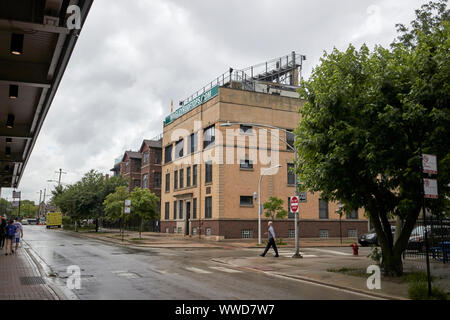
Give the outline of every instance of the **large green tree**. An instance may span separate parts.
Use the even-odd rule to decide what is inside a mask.
[[[140,220],[139,236],[141,239],[141,234],[143,226],[143,222],[146,220],[154,220],[159,219],[158,204],[160,199],[153,193],[149,189],[145,188],[136,188],[130,193],[131,205],[131,215],[139,218]]]
[[[104,216],[104,202],[107,196],[115,191],[118,186],[126,186],[127,182],[121,177],[106,178],[103,174],[94,170],[90,170],[77,182],[64,188],[58,186],[52,193],[53,195],[52,202],[59,207],[62,211],[70,216],[75,221],[83,219],[95,219],[96,224],[98,227],[98,219]]]
[[[450,84],[450,41],[448,12],[445,0],[423,6],[416,13],[416,17],[410,29],[398,24],[399,37],[388,50],[378,45],[371,51],[364,45],[358,50],[351,45],[344,51],[334,50],[323,57],[308,81],[303,82],[299,94],[307,101],[301,110],[302,119],[296,131],[296,145],[299,153],[298,172],[304,188],[314,192],[321,192],[323,198],[341,202],[347,212],[359,208],[364,208],[377,234],[382,251],[382,267],[385,274],[400,275],[404,272],[401,256],[407,245],[409,237],[421,210],[422,198],[420,159],[422,153],[436,154],[438,159],[438,186],[440,196],[438,200],[427,200],[427,206],[436,214],[445,214],[447,209],[445,201],[450,192],[450,111],[449,106]],[[399,234],[395,242],[392,236],[389,219],[399,218]]]

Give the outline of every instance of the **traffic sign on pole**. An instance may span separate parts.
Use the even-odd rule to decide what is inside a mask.
[[[437,159],[435,155],[423,154],[422,156],[422,160],[423,172],[426,173],[433,174],[437,174]]]
[[[437,180],[433,179],[423,179],[424,183],[424,197],[427,198],[432,198],[437,199],[438,197],[438,191]]]
[[[298,196],[294,196],[290,198],[290,211],[293,213],[298,213],[299,209],[299,198]]]

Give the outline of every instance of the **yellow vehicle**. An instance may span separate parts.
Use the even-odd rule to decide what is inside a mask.
[[[46,228],[56,227],[61,228],[62,222],[62,213],[60,212],[48,212],[46,216]]]

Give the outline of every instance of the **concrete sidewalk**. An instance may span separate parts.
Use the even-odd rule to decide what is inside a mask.
[[[0,250],[0,300],[59,300],[58,296],[53,291],[45,282],[41,276],[38,269],[23,247],[18,250],[16,254],[5,256],[5,250]]]

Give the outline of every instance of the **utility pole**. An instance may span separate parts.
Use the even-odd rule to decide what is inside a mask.
[[[61,175],[63,174],[67,174],[67,172],[63,172],[61,168],[60,167],[59,171],[55,171],[55,173],[59,173],[58,184],[59,187],[61,184]]]
[[[44,188],[44,193],[43,200],[44,206],[43,215],[45,218],[46,208],[45,202],[46,194],[46,188]]]
[[[39,202],[38,213],[37,218],[40,218],[41,212],[41,204],[42,190],[40,190],[40,195]]]

